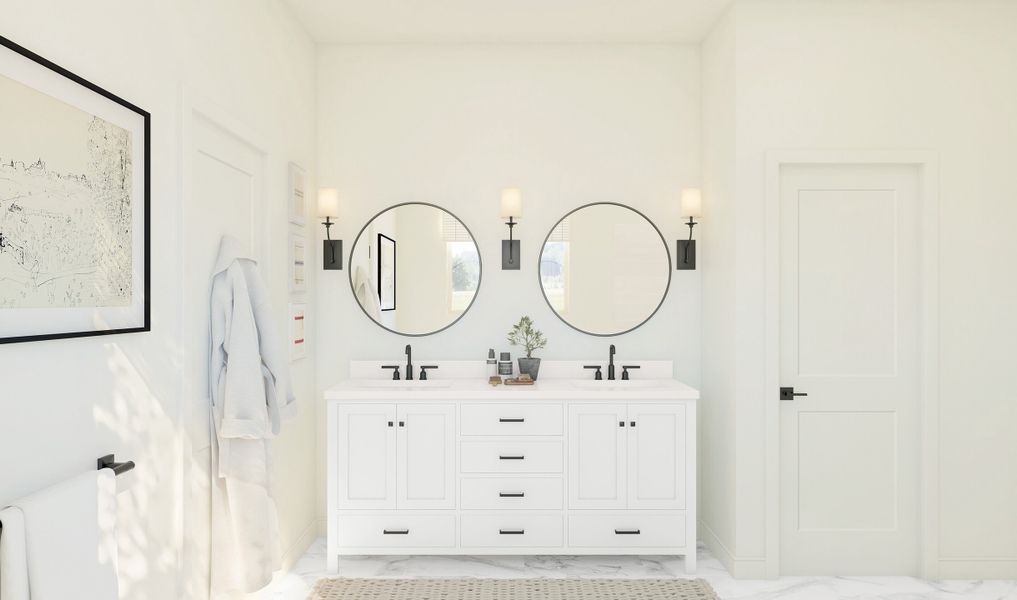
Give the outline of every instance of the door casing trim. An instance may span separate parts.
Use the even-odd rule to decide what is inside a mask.
[[[920,457],[919,492],[920,511],[919,530],[919,567],[921,576],[930,580],[938,578],[939,534],[939,393],[938,376],[939,344],[939,169],[937,153],[927,150],[770,150],[766,155],[765,206],[764,290],[765,448],[765,569],[768,577],[779,577],[780,571],[780,407],[775,395],[779,387],[780,347],[780,177],[782,167],[794,165],[897,165],[917,167],[919,171],[921,258],[920,274],[921,318],[919,421]]]

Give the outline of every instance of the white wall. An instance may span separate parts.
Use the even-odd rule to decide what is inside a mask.
[[[700,536],[732,571],[736,547],[736,505],[738,501],[735,458],[736,432],[735,351],[737,343],[735,321],[736,280],[735,275],[736,222],[735,173],[735,29],[733,11],[727,11],[702,44],[703,124],[703,173],[704,217],[699,227],[699,263],[702,271],[703,299],[702,338],[702,389],[705,400],[700,406]]]
[[[685,46],[373,45],[320,47],[318,61],[318,171],[321,184],[339,187],[342,199],[338,236],[351,242],[369,217],[384,207],[405,201],[426,201],[445,207],[458,216],[476,236],[483,262],[483,280],[474,306],[461,321],[445,332],[422,338],[405,338],[386,332],[368,320],[354,303],[345,271],[322,274],[317,300],[324,309],[319,319],[318,385],[320,391],[347,376],[350,358],[400,360],[404,343],[412,342],[417,364],[422,359],[484,359],[488,348],[511,350],[504,339],[511,324],[527,313],[547,335],[550,345],[539,355],[546,358],[606,359],[608,344],[617,343],[620,359],[659,358],[675,360],[677,377],[699,385],[700,272],[675,272],[667,300],[651,324],[619,338],[597,339],[571,330],[549,310],[539,289],[537,263],[541,241],[561,216],[579,205],[597,201],[621,201],[643,212],[660,227],[673,252],[675,240],[687,234],[678,213],[679,189],[700,183],[699,49]],[[522,242],[522,270],[500,270],[500,244],[509,232],[498,216],[501,188],[518,186],[524,190],[524,215],[515,233]]]
[[[139,2],[44,0],[28,3],[0,0],[1,34],[152,112],[152,333],[0,346],[0,449],[0,504],[95,466],[95,457],[110,452],[138,462],[138,469],[122,479],[120,526],[121,597],[139,600],[201,597],[193,581],[181,579],[184,530],[197,522],[182,505],[182,462],[183,362],[192,348],[183,347],[181,314],[182,282],[208,274],[182,272],[181,101],[183,89],[225,108],[237,120],[260,132],[269,147],[268,195],[275,203],[266,219],[273,239],[265,269],[270,276],[285,273],[286,239],[281,233],[288,160],[313,167],[314,46],[285,9],[274,0]],[[306,360],[294,370],[295,388],[308,407],[276,443],[276,475],[285,547],[299,554],[299,538],[314,520],[312,466],[314,411],[311,407],[313,364]],[[286,307],[277,287],[273,293],[282,326]]]
[[[719,52],[734,52],[735,150],[733,178],[718,168],[717,177],[734,184],[734,262],[722,271],[736,281],[733,311],[705,314],[704,332],[711,332],[733,313],[737,329],[735,357],[737,506],[734,518],[738,530],[724,541],[747,564],[764,555],[764,404],[773,400],[774,390],[764,389],[763,355],[764,169],[766,150],[795,148],[924,149],[938,154],[940,173],[940,340],[938,386],[940,401],[939,503],[937,539],[940,577],[1017,577],[1017,438],[1012,433],[1017,414],[1017,359],[1012,346],[1017,334],[1017,287],[1008,259],[1017,255],[1013,224],[1017,219],[1017,180],[1013,175],[1013,160],[1017,153],[1017,35],[1017,3],[999,0],[909,2],[761,0],[736,4],[733,36]],[[719,388],[709,375],[714,352],[705,352],[705,395],[711,398]],[[703,498],[705,506],[726,500],[713,495],[725,489],[719,486]],[[731,66],[707,62],[703,65],[718,76]],[[730,351],[718,347],[717,357]]]

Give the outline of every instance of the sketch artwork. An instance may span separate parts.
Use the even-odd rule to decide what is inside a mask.
[[[26,308],[123,307],[132,303],[133,218],[132,193],[133,186],[132,137],[129,131],[0,74],[0,116],[43,115],[34,119],[0,118],[0,309]]]

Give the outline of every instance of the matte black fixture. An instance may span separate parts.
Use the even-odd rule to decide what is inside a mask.
[[[440,368],[436,365],[424,365],[420,367],[419,381],[423,381],[428,379],[427,372],[429,370],[436,369]]]
[[[601,365],[585,365],[583,369],[596,369],[594,379],[598,381],[603,380],[602,369]]]
[[[795,397],[804,397],[809,395],[807,393],[799,392],[795,392],[794,387],[780,387],[780,397],[779,395],[781,401],[793,401]]]
[[[400,371],[400,365],[384,365],[380,368],[385,369],[392,369],[393,371],[392,380],[401,380]]]
[[[682,190],[681,201],[681,215],[688,218],[689,240],[678,240],[676,248],[676,270],[696,270],[696,243],[693,239],[693,227],[698,224],[693,218],[702,216],[702,198],[700,189],[691,188]]]
[[[413,380],[412,348],[410,344],[407,344],[404,351],[407,359],[406,368],[406,380]]]
[[[616,353],[616,348],[614,344],[611,344],[609,350],[608,380],[611,381],[615,380],[615,370],[614,357]]]
[[[501,218],[508,218],[507,223],[510,235],[508,240],[502,240],[502,270],[519,270],[521,262],[520,242],[513,239],[513,229],[518,224],[515,220],[522,217],[522,194],[519,188],[507,188],[502,191],[501,202]]]
[[[334,188],[321,188],[318,193],[318,216],[326,219],[322,224],[326,229],[326,238],[323,242],[323,255],[322,262],[324,270],[342,270],[342,240],[330,240],[330,229],[335,223],[330,219],[338,215],[338,191]]]
[[[108,454],[97,459],[97,469],[100,470],[106,468],[111,469],[117,476],[132,470],[136,467],[134,461],[115,462],[115,454]]]
[[[637,365],[622,365],[622,375],[621,380],[629,380],[630,378],[629,373],[629,369],[640,369],[641,367]]]

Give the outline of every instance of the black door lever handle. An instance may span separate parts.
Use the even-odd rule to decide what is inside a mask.
[[[803,392],[795,392],[793,387],[780,387],[780,401],[792,401],[796,397],[801,397],[808,396],[808,394]]]

